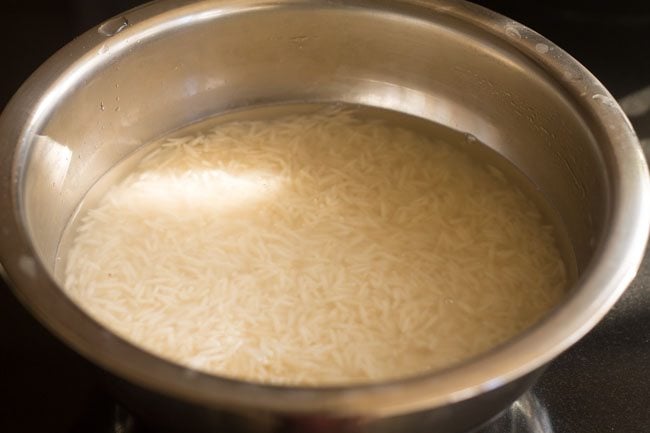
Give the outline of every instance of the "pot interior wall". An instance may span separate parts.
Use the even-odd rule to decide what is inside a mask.
[[[507,34],[502,39],[441,13],[418,7],[399,15],[379,4],[380,14],[349,6],[319,4],[290,9],[269,6],[235,14],[208,8],[191,20],[183,19],[183,7],[166,14],[175,14],[163,27],[154,19],[138,23],[138,10],[128,14],[129,26],[114,36],[95,35],[96,46],[55,82],[57,101],[44,101],[26,141],[30,146],[23,174],[23,209],[37,252],[52,271],[61,234],[80,200],[99,177],[138,147],[170,131],[224,111],[263,104],[340,101],[392,109],[431,120],[475,136],[519,167],[558,211],[567,231],[580,271],[588,264],[606,219],[608,181],[594,132],[579,110],[575,95],[570,95],[532,59],[508,45]]]

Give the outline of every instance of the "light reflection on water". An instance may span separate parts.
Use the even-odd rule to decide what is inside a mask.
[[[212,215],[218,215],[233,210],[251,206],[272,199],[282,186],[283,180],[277,174],[256,172],[232,173],[224,170],[214,169],[197,170],[193,169],[179,174],[169,173],[146,172],[139,175],[135,182],[128,182],[126,186],[111,195],[112,201],[131,208],[135,206],[150,210],[154,209],[162,213],[181,206],[186,209],[199,209],[210,210]]]

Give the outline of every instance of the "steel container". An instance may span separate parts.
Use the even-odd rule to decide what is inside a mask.
[[[445,0],[170,0],[146,4],[93,28],[55,54],[20,88],[0,118],[0,258],[6,277],[20,299],[39,320],[68,345],[110,373],[117,393],[136,414],[158,428],[186,431],[269,432],[288,431],[465,432],[502,411],[533,382],[545,365],[587,333],[614,304],[636,273],[646,244],[650,214],[648,171],[634,131],[612,96],[584,67],[547,39],[514,21],[468,2]],[[475,137],[516,165],[559,213],[577,262],[577,279],[561,305],[521,335],[494,350],[443,371],[389,382],[345,387],[308,388],[259,385],[205,374],[162,360],[121,339],[89,317],[64,294],[53,275],[57,248],[64,228],[84,194],[107,170],[139,147],[165,133],[222,112],[263,105],[308,102],[345,102],[394,110],[436,122]]]

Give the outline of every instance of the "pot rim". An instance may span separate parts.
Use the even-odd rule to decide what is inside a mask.
[[[144,5],[123,14],[129,22],[122,31],[110,37],[110,43],[95,27],[64,47],[37,70],[19,90],[0,117],[0,149],[6,156],[0,163],[0,202],[6,203],[0,210],[0,269],[18,297],[43,324],[78,352],[110,372],[145,388],[208,406],[249,407],[286,413],[335,414],[339,416],[383,416],[442,406],[473,397],[515,380],[541,367],[585,335],[607,312],[633,279],[644,253],[650,223],[650,186],[647,166],[633,128],[619,106],[602,84],[571,56],[535,32],[518,23],[479,6],[464,1],[444,0],[383,0],[379,1],[349,0],[333,3],[326,0],[207,0],[196,2],[188,0],[165,0]],[[21,177],[29,146],[29,138],[56,103],[56,95],[82,75],[106,62],[97,56],[97,47],[109,43],[117,49],[128,49],[142,35],[155,35],[182,25],[190,16],[199,20],[209,20],[224,15],[296,5],[313,8],[343,7],[368,8],[408,15],[418,11],[420,20],[432,13],[446,15],[469,24],[503,41],[535,62],[577,103],[584,117],[595,120],[599,140],[611,155],[611,175],[617,179],[610,184],[609,230],[601,241],[591,261],[567,299],[544,319],[514,339],[492,351],[442,371],[381,383],[316,388],[255,384],[198,372],[164,360],[141,350],[102,327],[64,295],[36,255],[23,222]]]

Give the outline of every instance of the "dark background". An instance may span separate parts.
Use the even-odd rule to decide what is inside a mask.
[[[534,390],[535,395],[548,409],[555,433],[650,433],[650,264],[647,259],[636,281],[603,322],[575,347],[555,361]],[[95,368],[60,343],[30,317],[4,284],[0,282],[0,415],[0,433],[36,432],[73,433],[118,432],[109,421],[115,417],[115,406],[101,385],[101,377]],[[477,2],[533,28],[572,54],[597,76],[618,99],[650,85],[650,1],[609,1],[602,5],[587,0],[577,1],[494,1],[482,0]],[[142,3],[136,0],[93,0],[29,1],[5,0],[0,6],[0,57],[4,60],[0,69],[0,110],[28,76],[54,52],[76,36],[107,18]],[[639,134],[650,138],[650,112],[632,119]]]

